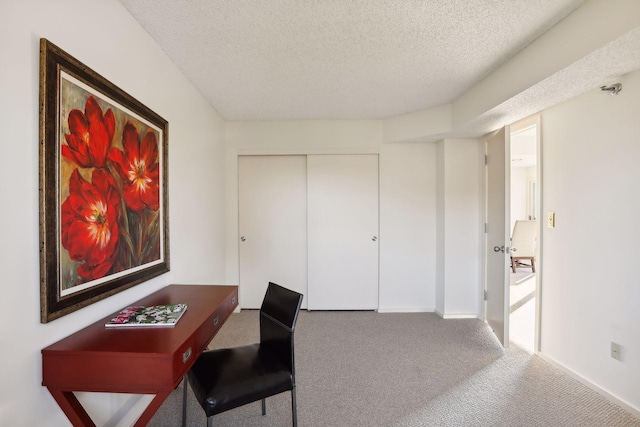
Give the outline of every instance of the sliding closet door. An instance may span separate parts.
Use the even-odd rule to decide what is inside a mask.
[[[307,289],[306,156],[240,156],[238,168],[239,178],[239,226],[240,304],[242,308],[260,308],[269,281],[276,283],[306,295]],[[306,297],[302,306],[306,306]]]
[[[378,309],[378,155],[308,155],[307,160],[308,245],[308,308],[318,310],[365,310]]]

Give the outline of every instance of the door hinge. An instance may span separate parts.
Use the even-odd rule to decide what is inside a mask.
[[[489,300],[488,299],[488,294],[487,290],[484,290],[483,295],[484,302],[485,301]]]
[[[484,232],[485,234],[488,233],[488,223],[484,223]]]
[[[488,156],[486,153],[484,156],[484,164],[487,165],[488,165]]]

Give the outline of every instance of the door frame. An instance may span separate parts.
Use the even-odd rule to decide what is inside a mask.
[[[226,282],[239,284],[240,268],[240,250],[239,245],[241,237],[239,219],[239,156],[279,156],[298,155],[305,156],[318,154],[337,155],[358,154],[374,154],[380,156],[380,147],[372,147],[344,148],[339,147],[323,148],[293,147],[289,148],[257,148],[233,148],[225,151],[225,175],[225,216],[230,224],[225,230],[225,252],[226,256],[225,269]],[[235,311],[240,312],[240,304]]]
[[[540,351],[541,343],[541,316],[543,276],[543,233],[544,225],[547,221],[546,215],[543,217],[542,213],[544,212],[543,205],[542,190],[543,186],[542,143],[542,123],[541,114],[538,113],[518,121],[511,125],[511,132],[517,131],[532,126],[536,127],[536,196],[537,203],[535,211],[538,219],[538,242],[536,250],[535,305],[534,334],[533,352],[537,355]]]
[[[239,244],[241,235],[239,228],[239,193],[238,168],[240,156],[300,155],[321,154],[380,154],[379,147],[363,147],[355,149],[330,148],[326,149],[290,148],[281,149],[275,148],[233,148],[225,151],[225,189],[224,193],[225,219],[228,223],[224,233],[225,245],[225,279],[227,283],[239,283],[240,268],[239,263]]]
[[[542,272],[543,274],[544,243],[543,230],[546,223],[546,214],[543,219],[542,214],[545,211],[543,197],[543,173],[542,156],[543,152],[542,143],[542,123],[541,114],[537,113],[526,118],[518,121],[509,126],[509,132],[510,134],[527,127],[532,126],[536,126],[536,154],[537,158],[536,169],[536,197],[537,201],[536,214],[539,220],[538,227],[538,241],[536,257],[536,277],[535,298],[534,343],[533,354],[539,354],[541,346],[541,330],[543,281]],[[487,288],[487,263],[488,257],[486,241],[486,233],[483,233],[485,243],[483,249],[484,254],[482,266],[482,275],[483,281],[480,293],[480,299],[482,307],[482,320],[487,322],[487,305],[484,299],[484,293]],[[487,199],[488,191],[487,170],[485,165],[484,186],[484,204],[483,208],[484,216],[484,224],[486,224],[487,218]],[[493,133],[491,132],[483,137],[483,152],[486,156],[486,145],[484,138]]]

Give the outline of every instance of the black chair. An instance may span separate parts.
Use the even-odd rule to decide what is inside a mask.
[[[262,399],[262,415],[266,414],[265,398],[290,390],[292,402],[292,415],[293,427],[297,426],[294,355],[294,330],[303,297],[303,295],[270,282],[260,310],[260,343],[233,348],[204,351],[186,376],[198,401],[204,410],[207,417],[207,426],[211,427],[213,415]],[[186,420],[186,405],[187,389],[185,380],[183,399],[183,427]]]

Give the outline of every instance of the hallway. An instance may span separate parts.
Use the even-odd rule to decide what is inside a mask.
[[[536,278],[535,273],[526,272],[510,273],[511,282],[510,289],[510,341],[530,352],[534,352],[535,326],[535,294]]]

